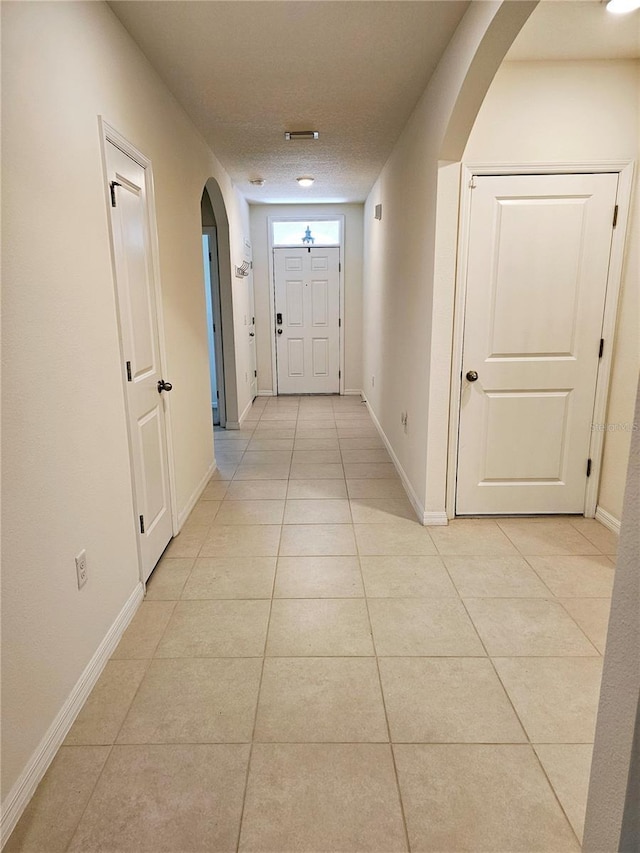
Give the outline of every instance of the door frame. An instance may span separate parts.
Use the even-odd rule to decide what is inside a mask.
[[[345,262],[344,258],[345,214],[314,214],[308,217],[300,216],[287,216],[271,215],[267,217],[268,239],[267,243],[268,249],[269,280],[270,288],[270,324],[272,379],[272,396],[278,396],[275,313],[276,295],[274,253],[274,248],[306,248],[302,245],[291,247],[282,246],[274,247],[273,242],[273,222],[301,221],[303,218],[310,222],[319,221],[339,221],[339,245],[325,248],[339,248],[339,317],[340,321],[339,336],[339,394],[344,396],[345,382],[345,303],[344,272]]]
[[[216,373],[216,381],[218,393],[218,415],[221,428],[226,428],[226,384],[224,370],[224,346],[223,341],[224,337],[220,289],[219,260],[217,226],[203,226],[201,233],[209,238],[209,246],[211,250],[212,238],[215,238],[215,260],[210,250],[211,257],[209,263],[211,286],[211,296],[213,320],[216,325],[216,329],[214,333],[214,342]]]
[[[159,361],[163,375],[167,375],[166,367],[167,363],[160,275],[159,253],[152,162],[101,116],[98,115],[106,216],[109,223],[111,203],[108,186],[107,143],[112,143],[145,170],[145,186],[148,202],[151,271],[156,303],[156,318],[158,333]],[[133,447],[130,424],[121,322],[119,309],[115,261],[115,249],[111,225],[107,227],[111,262],[113,288],[121,363],[122,396],[126,416],[132,499],[135,507],[137,502],[134,474]],[[165,418],[165,431],[172,529],[173,537],[179,530],[176,494],[175,461],[171,417],[171,401],[168,395],[164,394]],[[135,522],[132,518],[136,534],[139,574],[144,585],[140,539]]]
[[[635,160],[560,163],[463,163],[461,168],[452,350],[452,361],[449,408],[449,424],[446,499],[446,512],[449,519],[456,517],[456,503],[459,430],[467,272],[473,177],[488,176],[614,173],[618,174],[618,187],[616,200],[618,215],[616,227],[612,229],[612,237],[603,316],[602,336],[606,343],[598,366],[592,423],[603,423],[605,419],[610,381],[618,305],[622,278],[625,245],[632,193]],[[604,431],[592,430],[589,451],[592,465],[585,492],[584,517],[595,518],[604,443]]]

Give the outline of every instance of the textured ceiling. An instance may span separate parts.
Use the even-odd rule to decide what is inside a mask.
[[[455,0],[394,0],[359,0],[350,3],[343,0],[253,0],[147,1],[113,0],[109,4],[208,141],[240,190],[254,202],[364,201],[469,3]],[[319,130],[319,141],[284,141],[284,130]],[[313,188],[299,188],[294,178],[309,174],[316,178]],[[257,189],[248,182],[253,178],[265,178],[265,186]]]
[[[544,0],[536,8],[514,42],[507,56],[507,60],[569,60],[592,59],[634,59],[640,57],[640,11],[625,15],[615,15],[606,11],[606,5],[598,0]]]

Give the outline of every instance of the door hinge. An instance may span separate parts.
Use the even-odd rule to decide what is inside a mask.
[[[111,206],[115,208],[117,205],[116,195],[115,188],[123,185],[116,181],[110,181]]]
[[[133,381],[132,380],[131,362],[127,361],[126,363],[127,381],[129,382]]]
[[[210,251],[208,254],[209,258],[209,262],[213,261],[212,260],[212,254]]]
[[[339,327],[341,327],[341,318],[339,318],[338,323]]]
[[[339,262],[339,272],[341,272],[341,262]]]
[[[474,189],[476,188],[475,177],[476,176],[472,176],[469,183],[469,188],[473,190]]]
[[[592,460],[590,457],[587,461],[587,465],[586,474],[587,477],[590,477],[591,473],[592,464]]]
[[[252,316],[252,321],[251,325],[255,325],[255,318],[256,317]]]
[[[214,334],[216,330],[216,326],[215,323],[212,324],[213,328],[213,329]]]
[[[614,208],[613,221],[612,226],[614,229],[617,225],[618,216],[619,206],[616,204]]]
[[[216,397],[219,401],[219,392],[220,391],[216,390]]]
[[[601,338],[600,340],[598,357],[602,359],[604,347],[604,339]]]
[[[254,377],[257,378],[257,370],[254,370]]]
[[[145,531],[144,516],[142,515],[139,516],[140,528],[140,533],[144,534]]]
[[[339,380],[341,377],[341,370],[339,370]]]

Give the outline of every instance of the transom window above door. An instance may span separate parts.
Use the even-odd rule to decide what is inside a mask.
[[[272,223],[273,230],[272,235],[274,247],[284,246],[288,247],[297,246],[340,246],[340,220],[322,220],[304,219],[300,220],[277,221]]]

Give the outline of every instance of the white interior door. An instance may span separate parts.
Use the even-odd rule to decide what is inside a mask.
[[[253,275],[251,272],[247,280],[249,311],[249,356],[250,376],[251,398],[255,399],[258,391],[257,374],[256,330],[255,321],[255,310],[254,287]]]
[[[274,248],[277,373],[279,394],[320,393],[339,393],[339,346],[340,336],[339,247],[326,248]]]
[[[111,220],[123,360],[127,380],[126,384],[131,454],[134,476],[134,498],[143,576],[145,582],[173,534],[171,517],[165,418],[165,390],[160,390],[164,381],[160,366],[158,322],[151,257],[149,204],[146,188],[146,170],[114,145],[107,141],[106,154],[112,204]]]
[[[587,469],[618,175],[614,174],[487,176],[474,178],[468,248],[456,510],[457,514],[583,513],[584,509]]]

